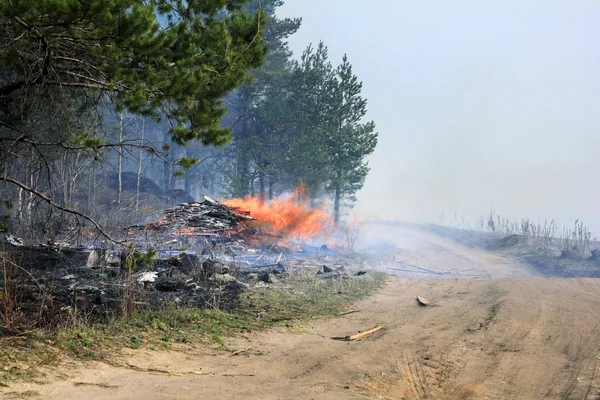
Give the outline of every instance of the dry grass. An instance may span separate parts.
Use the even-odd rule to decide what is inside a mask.
[[[497,251],[524,261],[546,276],[587,277],[600,277],[600,241],[593,236],[589,228],[580,220],[576,220],[572,227],[560,226],[553,220],[536,222],[527,218],[512,221],[490,211],[490,214],[482,216],[474,226],[465,223],[464,219],[459,220],[456,216],[453,222],[446,221],[442,218],[442,223],[437,225],[428,225],[424,228],[443,236],[450,238],[468,246],[484,247],[488,250]]]
[[[600,249],[600,240],[592,235],[591,230],[578,218],[571,227],[558,225],[555,220],[535,221],[526,217],[520,220],[509,220],[491,211],[489,215],[482,215],[474,226],[466,224],[464,218],[459,221],[456,216],[453,222],[447,223],[442,222],[442,226],[471,230],[488,233],[500,238],[515,236],[529,245],[543,248],[549,250],[571,254],[575,253],[584,255]]]

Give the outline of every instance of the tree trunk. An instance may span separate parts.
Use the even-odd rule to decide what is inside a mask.
[[[28,193],[28,199],[26,202],[27,213],[26,214],[26,220],[27,222],[31,222],[33,217],[34,195],[33,193]],[[39,171],[35,172],[30,169],[30,173],[29,174],[30,178],[29,185],[31,187],[36,187],[36,183],[40,180],[39,179],[35,179],[39,176]]]
[[[248,195],[253,195],[253,183],[251,178],[250,169],[250,161],[246,152],[246,150],[244,150],[241,157],[240,173],[239,180],[240,184],[240,188],[239,197],[244,197]]]
[[[340,215],[341,192],[341,190],[339,187],[336,187],[335,191],[334,200],[334,223],[336,227],[339,225]]]
[[[136,190],[136,211],[138,211],[139,207],[140,186],[141,178],[142,167],[143,157],[143,148],[140,147],[139,157],[138,164],[137,185]],[[145,123],[145,119],[142,118],[141,140],[143,144],[144,137]]]
[[[80,167],[80,161],[82,165],[86,162],[80,160],[81,156],[81,152],[77,152],[73,165],[73,169],[77,172],[72,174],[69,181],[68,198],[66,201],[67,207],[73,207],[75,202],[75,193],[77,189],[77,180],[79,175],[84,167]]]
[[[96,185],[96,178],[97,172],[95,162],[90,167],[90,172],[91,176],[89,180],[88,197],[88,211],[90,215],[95,216],[95,213],[92,211],[95,211]]]
[[[193,168],[186,171],[185,170],[184,179],[184,189],[186,193],[195,198],[196,198],[196,193],[191,193],[193,192],[196,180],[196,174],[194,169]],[[191,152],[186,147],[185,154],[187,156],[191,156]]]
[[[264,173],[263,172],[259,172],[259,197],[262,202],[266,199],[266,181],[265,183],[266,178]]]
[[[268,196],[269,200],[271,200],[273,199],[274,191],[274,183],[270,178],[269,183],[269,191]]]
[[[248,152],[247,144],[246,140],[249,135],[249,127],[250,123],[249,119],[244,117],[242,123],[241,140],[237,143],[236,190],[235,197],[244,197],[248,195],[253,195],[253,188],[252,177],[250,171],[250,158]]]
[[[13,218],[16,222],[16,225],[19,226],[22,224],[22,218],[24,206],[23,203],[24,201],[23,196],[24,198],[24,193],[23,189],[19,187],[17,190],[18,195],[17,198],[17,205],[15,208],[14,215],[13,213]],[[18,234],[21,232],[17,231],[12,231],[10,232]]]
[[[189,170],[185,171],[184,180],[184,188],[185,192],[193,197],[196,197],[192,194],[193,182],[194,182],[193,175],[193,171]]]
[[[238,197],[242,198],[246,196],[250,193],[250,189],[249,168],[250,163],[245,149],[244,149],[243,144],[237,148],[235,171],[234,180],[234,197]]]
[[[168,191],[170,187],[170,179],[171,175],[170,170],[170,165],[168,161],[165,161],[163,164],[163,190]],[[163,132],[163,142],[166,146],[170,138],[168,131]],[[168,156],[164,159],[168,160]]]
[[[118,154],[118,192],[117,203],[121,205],[122,195],[122,161],[123,157],[121,144],[123,140],[124,118],[123,113],[119,113],[119,123],[120,121],[119,130],[119,142],[120,144]]]
[[[69,154],[63,154],[60,158],[59,165],[57,165],[57,171],[58,169],[57,178],[61,181],[60,186],[62,189],[62,201],[65,206],[69,207],[71,206],[68,201],[69,193],[69,189],[67,173],[68,167],[74,167],[73,165],[69,165]]]

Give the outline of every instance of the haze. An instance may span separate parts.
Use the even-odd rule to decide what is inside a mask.
[[[600,214],[596,206],[599,198],[600,100],[600,1],[507,1],[497,2],[463,1],[454,2],[381,0],[369,3],[356,0],[287,0],[278,16],[303,17],[302,29],[290,39],[290,46],[297,57],[309,43],[323,40],[329,48],[331,59],[336,65],[347,52],[356,74],[364,83],[363,94],[369,101],[369,118],[376,122],[380,137],[378,149],[370,159],[371,170],[354,211],[361,217],[430,221],[438,221],[440,214],[465,216],[470,222],[493,209],[499,214],[509,218],[555,219],[560,223],[571,225],[576,218],[582,218],[596,234],[600,234]]]

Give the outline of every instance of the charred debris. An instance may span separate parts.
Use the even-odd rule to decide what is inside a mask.
[[[101,246],[78,246],[67,243],[49,243],[35,246],[27,244],[11,235],[5,237],[0,247],[5,274],[0,290],[3,298],[11,298],[19,305],[22,318],[30,316],[50,322],[78,314],[100,322],[116,316],[126,315],[135,309],[154,309],[167,305],[179,307],[216,308],[223,310],[234,310],[238,304],[240,294],[252,287],[263,287],[284,281],[291,271],[310,268],[317,279],[353,279],[357,276],[363,276],[366,272],[352,272],[347,267],[358,267],[356,259],[349,252],[331,249],[324,244],[297,243],[257,228],[249,212],[230,207],[205,196],[202,201],[183,203],[165,210],[162,218],[155,222],[124,228],[125,247],[106,243]]]

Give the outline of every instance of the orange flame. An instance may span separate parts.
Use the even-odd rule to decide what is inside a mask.
[[[192,235],[195,233],[195,229],[193,228],[182,228],[173,231],[173,234],[186,235]]]
[[[311,208],[310,201],[305,192],[305,187],[301,186],[289,196],[267,201],[257,197],[249,197],[232,199],[223,201],[224,205],[242,210],[249,211],[251,216],[258,220],[249,222],[251,226],[259,228],[268,233],[287,238],[306,240],[331,234],[334,224],[331,216],[324,207]]]

